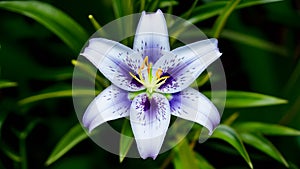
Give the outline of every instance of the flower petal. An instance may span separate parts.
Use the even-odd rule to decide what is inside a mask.
[[[111,85],[99,94],[90,104],[84,114],[83,119],[83,125],[88,128],[89,132],[90,132],[95,128],[105,122],[123,117],[129,116],[129,113],[131,102],[128,97],[128,92],[117,87],[113,85]]]
[[[100,70],[100,72],[114,84],[119,87],[125,90],[130,91],[136,91],[144,89],[144,87],[133,82],[133,78],[130,76],[129,72],[136,74],[138,69],[141,64],[143,60],[139,53],[135,52],[131,49],[117,42],[106,39],[100,38],[94,38],[89,41],[89,45],[85,48],[83,53],[80,55],[84,56]]]
[[[157,10],[157,12],[152,14],[147,14],[143,10],[139,23],[137,27],[136,34],[134,40],[133,49],[138,52],[144,57],[148,56],[150,62],[155,63],[162,55],[161,51],[170,51],[169,40],[167,26],[166,21],[163,14],[160,10]]]
[[[209,130],[209,134],[210,136],[215,128],[216,128],[220,121],[220,115],[217,109],[211,101],[206,97],[202,94],[196,90],[192,88],[188,88],[178,93],[171,95],[173,96],[171,100],[170,99],[171,114],[187,120],[193,121],[203,126]]]
[[[162,95],[157,93],[153,93],[151,99],[148,98],[146,93],[142,93],[135,97],[132,103],[130,110],[130,120],[132,128],[140,155],[144,159],[151,156],[154,160],[158,154],[160,150],[170,122],[170,108],[169,103],[166,97]]]
[[[221,56],[221,54],[217,46],[217,39],[210,39],[206,40],[200,41],[178,48],[170,52],[165,52],[164,56],[157,61],[154,66],[156,68],[161,68],[165,74],[171,77],[157,90],[165,93],[173,93],[178,92],[188,87],[207,67],[213,62]]]

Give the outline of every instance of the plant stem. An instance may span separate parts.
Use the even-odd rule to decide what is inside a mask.
[[[26,145],[26,135],[25,133],[21,133],[20,136],[20,140],[19,144],[20,148],[21,164],[21,168],[23,169],[27,169],[27,160]]]

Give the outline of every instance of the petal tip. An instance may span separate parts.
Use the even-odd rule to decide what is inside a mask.
[[[155,12],[158,14],[163,14],[163,12],[159,9]]]
[[[146,154],[141,154],[141,158],[145,160],[148,158],[152,158],[150,159],[155,160],[158,155],[159,154],[152,154],[150,153],[148,154],[144,155]]]

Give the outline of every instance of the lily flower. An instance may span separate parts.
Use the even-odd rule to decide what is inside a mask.
[[[156,13],[148,14],[142,13],[136,32],[132,49],[118,42],[102,38],[96,38],[90,39],[88,45],[81,54],[94,64],[105,77],[113,84],[101,92],[90,104],[84,114],[83,119],[83,124],[90,132],[98,126],[105,122],[116,119],[129,116],[131,126],[137,145],[140,156],[144,159],[150,157],[154,159],[156,158],[162,146],[170,121],[171,115],[195,122],[208,129],[210,136],[220,121],[220,115],[217,109],[211,101],[198,91],[189,87],[202,72],[213,62],[221,56],[217,46],[217,39],[209,39],[196,42],[171,50],[170,49],[168,31],[165,19],[162,12],[159,9]]]

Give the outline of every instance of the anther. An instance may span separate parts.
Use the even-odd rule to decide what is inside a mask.
[[[143,84],[145,83],[130,72],[129,73],[131,77],[132,77],[140,83]],[[140,75],[139,75],[140,77],[142,76]]]
[[[156,78],[159,79],[163,73],[162,69],[161,68],[157,68],[159,69],[156,71]]]

